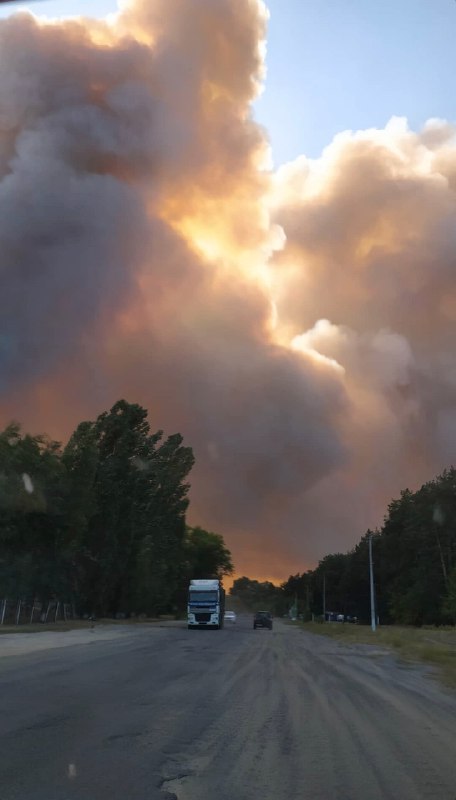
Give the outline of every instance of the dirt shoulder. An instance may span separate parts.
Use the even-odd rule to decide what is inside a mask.
[[[175,617],[148,617],[116,620],[109,618],[105,618],[97,619],[93,622],[89,620],[72,620],[44,623],[40,623],[13,625],[0,625],[0,636],[4,635],[17,634],[51,632],[67,632],[73,630],[88,630],[101,625],[120,626],[129,626],[169,621]]]
[[[100,623],[68,623],[68,627],[55,625],[51,627],[33,625],[33,630],[24,632],[24,626],[9,633],[6,627],[0,638],[0,657],[23,655],[40,651],[94,642],[108,641],[122,637],[140,629],[146,630],[151,627],[171,626],[173,621],[151,620],[147,622],[131,624],[125,621]]]
[[[302,627],[309,632],[329,637],[348,644],[368,644],[392,650],[398,654],[403,660],[421,662],[434,666],[437,670],[439,675],[446,685],[456,687],[456,627],[433,628],[429,627],[417,628],[398,626],[381,626],[374,633],[369,626],[334,623],[319,624],[315,623],[304,623]]]

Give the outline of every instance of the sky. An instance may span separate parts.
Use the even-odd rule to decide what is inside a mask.
[[[318,157],[325,146],[342,130],[383,127],[393,115],[406,116],[415,130],[431,116],[455,119],[456,113],[452,80],[456,67],[454,40],[456,29],[456,3],[452,0],[301,0],[269,0],[270,20],[268,38],[268,76],[264,95],[257,104],[258,118],[265,123],[272,139],[275,162],[279,164],[302,153],[310,157]]]
[[[113,6],[85,2],[85,9],[101,17],[62,22],[15,14],[0,21],[0,382],[0,425],[17,418],[26,428],[65,441],[80,420],[93,419],[122,397],[147,407],[152,427],[182,434],[195,453],[189,522],[223,533],[239,574],[279,581],[315,565],[326,553],[349,550],[369,528],[380,525],[390,500],[407,486],[414,489],[456,461],[456,129],[451,84],[456,3],[444,0],[371,3],[363,0],[269,2],[270,20],[262,0],[130,0],[116,17],[102,18]],[[32,6],[54,16],[75,6],[56,2]]]
[[[451,0],[306,0],[267,0],[269,14],[267,54],[267,76],[264,92],[254,105],[256,119],[265,126],[271,141],[274,163],[279,165],[302,154],[316,159],[339,131],[384,126],[392,116],[405,116],[415,131],[430,117],[456,118],[453,77],[456,72],[456,3]],[[47,0],[28,5],[38,15],[61,17],[82,14],[101,18],[117,10],[116,0]],[[17,3],[0,10],[0,18],[12,13]]]

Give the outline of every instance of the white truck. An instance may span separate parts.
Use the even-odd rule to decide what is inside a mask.
[[[201,579],[199,580],[191,580],[188,593],[188,629],[203,628],[222,629],[224,621],[225,599],[225,592],[220,581],[216,579]]]

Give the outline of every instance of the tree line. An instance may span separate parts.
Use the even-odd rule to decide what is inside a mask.
[[[296,611],[305,618],[322,615],[324,605],[327,610],[354,616],[365,622],[370,621],[369,538],[372,537],[376,606],[380,622],[420,626],[450,624],[456,624],[456,470],[452,467],[414,492],[407,490],[389,504],[382,527],[372,532],[368,530],[350,552],[327,554],[315,569],[293,575],[280,586],[243,577],[235,581],[232,590],[249,608],[257,609],[261,607],[285,615],[296,602]]]
[[[194,577],[221,577],[233,571],[231,555],[220,535],[187,524],[189,475],[194,463],[194,453],[177,433],[164,438],[162,430],[151,432],[146,409],[122,400],[94,420],[79,423],[65,447],[47,437],[24,434],[19,424],[11,423],[0,434],[0,597],[32,597],[45,602],[54,597],[73,605],[81,615],[156,614],[175,611],[185,606],[188,581]]]

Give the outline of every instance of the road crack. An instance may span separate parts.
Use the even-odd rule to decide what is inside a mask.
[[[164,796],[164,800],[183,800],[182,793],[182,782],[193,775],[193,771],[188,768],[181,768],[162,780],[159,787]]]

